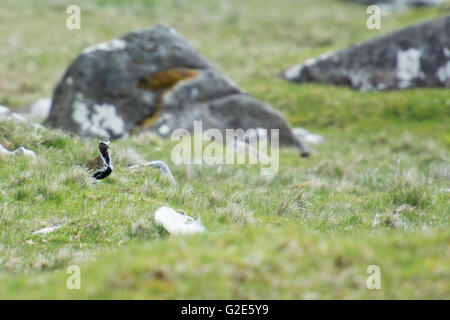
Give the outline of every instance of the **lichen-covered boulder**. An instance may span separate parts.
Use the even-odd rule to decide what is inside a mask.
[[[153,130],[164,137],[168,136],[177,128],[193,130],[195,120],[202,120],[203,129],[216,128],[220,130],[260,128],[280,130],[280,145],[298,146],[306,156],[306,150],[281,115],[268,105],[261,102],[244,93],[229,79],[204,58],[175,30],[165,26],[159,25],[148,29],[132,32],[120,38],[85,49],[73,62],[54,91],[52,106],[46,124],[57,127],[82,135],[115,138],[148,130]]]
[[[306,82],[317,82],[329,84],[349,86],[362,91],[379,90],[389,90],[422,87],[450,87],[450,15],[399,30],[347,48],[337,52],[325,54],[316,59],[310,59],[303,63],[293,66],[285,71],[282,76],[287,80],[299,83]]]

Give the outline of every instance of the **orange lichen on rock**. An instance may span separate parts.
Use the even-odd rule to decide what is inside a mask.
[[[159,112],[162,107],[162,98],[165,92],[170,89],[174,87],[180,81],[195,77],[199,74],[195,69],[182,68],[173,68],[158,72],[147,78],[142,78],[139,83],[137,87],[141,89],[152,90],[159,94],[155,108],[155,110],[153,114],[139,122],[136,127],[130,130],[130,134],[135,134],[142,131],[156,123],[159,118]]]
[[[173,68],[158,72],[147,78],[142,78],[139,83],[137,87],[141,89],[152,90],[159,94],[155,108],[155,110],[153,114],[139,122],[136,127],[130,130],[130,134],[135,134],[142,131],[156,123],[159,118],[159,112],[162,107],[162,98],[165,92],[170,89],[174,87],[180,81],[195,77],[199,74],[195,69],[182,68]]]
[[[139,82],[138,87],[142,89],[148,89],[156,91],[165,91],[174,87],[179,81],[195,77],[199,74],[195,69],[179,68],[173,68],[169,69],[155,73],[152,77],[148,78],[144,78]]]
[[[160,107],[160,103],[159,102],[153,114],[153,115],[150,116],[139,122],[135,127],[130,130],[129,131],[130,134],[133,135],[143,131],[144,130],[149,127],[156,123],[159,118],[160,115],[158,111],[159,111]]]
[[[145,128],[150,126],[156,123],[159,118],[159,114],[157,113],[155,113],[155,114],[149,117],[144,119],[139,125],[141,128]]]

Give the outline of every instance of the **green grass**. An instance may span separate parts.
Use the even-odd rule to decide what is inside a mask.
[[[409,233],[390,233],[387,239],[376,236],[362,236],[359,242],[347,237],[335,236],[332,242],[325,234],[318,234],[292,227],[285,227],[268,230],[250,228],[185,238],[174,238],[161,242],[153,242],[143,246],[128,248],[118,253],[104,258],[81,269],[81,290],[68,290],[65,285],[68,274],[62,271],[47,275],[37,275],[33,277],[18,277],[11,280],[0,278],[5,283],[0,292],[17,292],[16,298],[85,298],[102,299],[106,298],[213,299],[302,299],[343,298],[364,299],[385,298],[442,298],[449,292],[444,282],[449,266],[448,260],[444,265],[441,257],[449,238],[442,233],[424,233],[420,239]],[[381,282],[382,290],[370,290],[366,289],[367,267],[374,264],[381,265],[382,278]]]
[[[317,147],[311,159],[301,159],[296,150],[282,149],[280,155],[280,170],[276,176],[262,177],[258,166],[176,166],[169,161],[173,143],[151,135],[114,141],[112,147],[115,170],[109,178],[95,184],[77,165],[95,155],[97,142],[48,129],[31,129],[8,121],[0,124],[0,142],[10,150],[22,145],[37,152],[37,159],[0,157],[0,298],[294,298],[377,298],[449,298],[449,193],[449,127],[450,102],[448,90],[426,89],[376,93],[361,93],[349,89],[314,84],[296,85],[279,79],[280,72],[294,63],[400,27],[448,13],[448,6],[412,10],[382,18],[383,30],[374,32],[365,29],[365,8],[336,1],[181,1],[180,7],[171,1],[78,1],[82,9],[82,30],[70,31],[65,28],[65,9],[69,1],[33,1],[21,2],[6,0],[0,11],[0,34],[8,45],[0,47],[0,103],[18,109],[38,98],[49,95],[70,62],[84,47],[119,36],[133,29],[164,23],[177,28],[208,58],[248,92],[280,110],[291,123],[322,134],[327,141]],[[154,223],[153,215],[158,206],[170,206],[193,216],[201,216],[208,233],[187,237],[172,237]],[[127,166],[140,159],[168,161],[179,184],[176,188],[152,169],[128,170]],[[81,266],[82,290],[67,290],[65,269],[73,263]],[[370,264],[381,267],[381,290],[366,289],[367,268]],[[62,222],[64,226],[47,235],[33,235],[32,231]]]

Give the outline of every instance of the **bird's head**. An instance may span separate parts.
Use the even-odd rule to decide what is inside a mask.
[[[111,148],[110,147],[110,141],[105,139],[104,140],[100,140],[99,144],[99,148],[100,150],[104,149],[103,150]]]

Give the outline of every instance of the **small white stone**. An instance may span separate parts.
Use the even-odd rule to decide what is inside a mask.
[[[9,112],[9,109],[7,107],[0,105],[0,114],[7,113]]]
[[[46,97],[48,98],[42,98],[32,103],[30,112],[29,117],[33,120],[43,121],[44,120],[48,117],[50,110],[52,101],[51,98]]]
[[[155,168],[159,170],[163,176],[167,177],[169,181],[170,181],[172,185],[177,185],[177,183],[168,165],[164,162],[160,160],[153,160],[155,161],[148,162],[144,164],[138,164],[130,166],[129,169],[134,169],[139,167],[142,166]]]
[[[302,141],[309,144],[319,144],[323,142],[325,140],[323,136],[309,132],[308,130],[298,127],[293,129],[294,135],[296,136]]]
[[[38,230],[34,232],[33,231],[33,235],[40,234],[44,234],[44,235],[52,232],[60,228],[61,227],[63,226],[61,225],[57,226],[46,227],[42,229]]]
[[[29,157],[36,158],[36,154],[34,152],[23,147],[20,147],[12,153],[17,154],[22,154]]]
[[[158,225],[162,225],[170,234],[190,234],[202,232],[206,231],[205,227],[202,224],[200,219],[195,220],[195,219],[185,214],[179,213],[172,209],[168,207],[160,207],[155,214],[155,221]]]
[[[19,122],[23,122],[27,120],[21,115],[17,113],[10,113],[9,117],[10,117],[11,120],[15,120]]]

